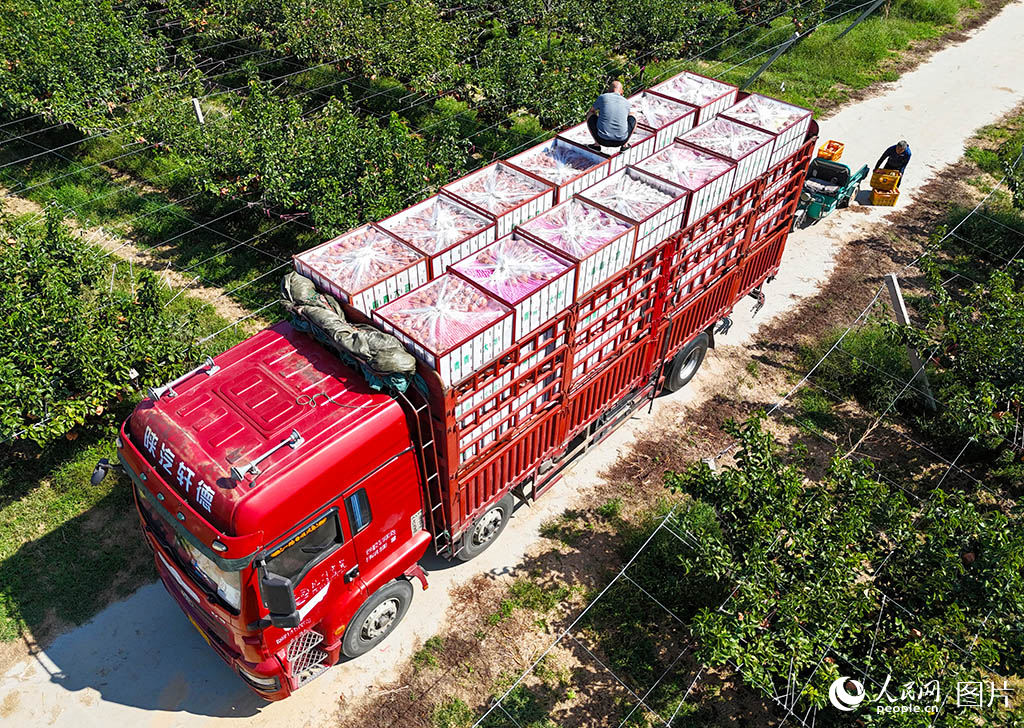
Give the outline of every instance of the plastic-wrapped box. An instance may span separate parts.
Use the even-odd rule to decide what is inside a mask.
[[[597,285],[623,269],[631,262],[636,236],[636,226],[618,215],[575,198],[559,205],[519,227],[520,232],[543,244],[560,255],[578,264],[575,299],[579,299]]]
[[[652,91],[689,104],[699,107],[698,117],[696,123],[701,124],[712,119],[719,113],[735,104],[738,90],[735,86],[691,72],[686,71],[651,88]]]
[[[694,147],[676,142],[639,164],[638,169],[678,185],[691,193],[684,227],[694,223],[725,202],[732,192],[735,173],[735,164],[718,156]]]
[[[770,164],[774,139],[773,135],[738,122],[719,117],[699,126],[679,137],[679,141],[709,151],[735,163],[736,169],[732,191],[739,189],[766,172]]]
[[[627,167],[578,195],[581,199],[617,213],[637,225],[637,241],[634,252],[634,259],[639,258],[681,229],[684,224],[689,193],[682,187],[644,172],[634,167]]]
[[[768,97],[757,94],[752,94],[721,113],[722,117],[743,123],[773,135],[775,139],[770,164],[774,165],[797,152],[804,142],[812,117],[811,111]]]
[[[443,187],[441,191],[477,212],[495,220],[496,226],[496,237],[502,237],[512,230],[514,226],[541,213],[555,204],[556,187],[500,162],[485,167]]]
[[[466,257],[495,240],[495,225],[494,220],[478,213],[454,199],[438,194],[383,220],[376,224],[428,258],[428,276],[432,279],[444,273],[449,265]]]
[[[550,184],[556,187],[555,203],[568,199],[574,194],[607,176],[609,172],[608,157],[561,138],[555,137],[508,159],[507,164],[539,180]]]
[[[657,151],[672,143],[677,136],[693,128],[696,124],[699,110],[696,106],[649,91],[644,91],[628,98],[631,104],[631,113],[637,118],[638,128],[645,128],[655,132],[655,141],[653,151]]]
[[[451,271],[475,284],[496,299],[516,312],[514,335],[517,340],[550,320],[572,303],[575,286],[575,265],[558,257],[546,248],[513,232],[452,267]]]
[[[397,336],[417,358],[436,370],[447,387],[453,385],[489,363],[513,344],[513,323],[511,310],[475,286],[459,277],[448,273],[375,310],[372,318],[385,330]]]
[[[367,315],[380,306],[426,283],[428,279],[427,264],[424,256],[387,232],[369,223],[293,257],[295,270],[312,279],[320,290],[327,292]]]
[[[649,130],[642,128],[638,124],[629,140],[630,148],[624,151],[616,147],[601,147],[601,154],[609,159],[609,173],[613,173],[648,156],[655,151],[655,135]],[[560,133],[558,137],[584,146],[593,144],[594,140],[586,122],[568,129]]]

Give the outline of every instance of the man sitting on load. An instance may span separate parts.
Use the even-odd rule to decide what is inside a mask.
[[[630,114],[630,103],[623,95],[623,84],[617,80],[611,82],[606,91],[596,99],[586,117],[588,128],[596,143],[587,146],[594,151],[601,151],[601,147],[617,147],[624,150],[629,148],[629,140],[637,123],[636,117]]]

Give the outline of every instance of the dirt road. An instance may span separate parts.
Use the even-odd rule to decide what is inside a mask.
[[[13,667],[0,680],[0,718],[4,724],[27,727],[49,725],[94,728],[117,726],[206,726],[244,717],[251,726],[329,726],[339,702],[363,694],[392,677],[393,671],[422,641],[439,630],[449,604],[449,589],[480,573],[510,574],[537,536],[540,524],[571,505],[630,444],[635,434],[655,425],[659,418],[677,418],[680,406],[700,400],[715,388],[717,369],[712,355],[694,385],[675,396],[658,400],[652,414],[638,415],[577,465],[544,499],[531,509],[520,509],[502,537],[502,543],[471,563],[457,566],[429,562],[431,590],[418,594],[408,618],[381,648],[357,661],[338,666],[284,703],[266,704],[256,699],[210,650],[158,584],[146,586],[127,599],[108,608],[92,622],[59,638],[49,649]],[[1024,44],[1019,43],[1024,26],[1024,2],[1014,3],[963,42],[939,52],[923,66],[884,88],[875,97],[845,108],[822,123],[822,136],[846,143],[845,162],[873,164],[883,148],[901,138],[908,139],[914,152],[899,208],[851,208],[791,237],[780,277],[767,288],[767,304],[755,320],[744,302],[735,310],[733,331],[718,343],[724,347],[741,347],[772,317],[798,304],[828,278],[837,251],[844,242],[856,239],[866,226],[912,203],[915,188],[961,156],[963,142],[979,127],[995,121],[1024,99]]]

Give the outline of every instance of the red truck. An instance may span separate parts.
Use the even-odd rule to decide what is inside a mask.
[[[470,560],[497,540],[517,504],[528,503],[548,490],[567,466],[660,392],[677,390],[693,377],[734,305],[748,295],[759,297],[762,284],[777,272],[817,133],[813,123],[801,148],[687,228],[676,233],[524,339],[503,356],[454,387],[445,387],[435,371],[421,364],[417,373],[423,385],[395,395],[373,390],[359,374],[311,336],[284,322],[270,327],[150,394],[123,425],[116,443],[119,461],[132,480],[139,517],[164,585],[202,636],[254,691],[268,700],[282,699],[338,661],[364,653],[384,639],[403,618],[414,595],[413,579],[427,589],[427,576],[419,562],[429,549],[452,559]],[[511,427],[465,462],[456,420],[481,403],[462,398],[490,381],[497,401],[529,388],[536,411]],[[593,338],[615,329],[614,353],[580,378],[573,378],[574,358]]]

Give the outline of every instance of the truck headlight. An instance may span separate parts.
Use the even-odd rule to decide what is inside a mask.
[[[280,683],[277,677],[273,677],[259,676],[239,667],[238,672],[242,679],[257,689],[266,692],[273,692],[280,688]]]

